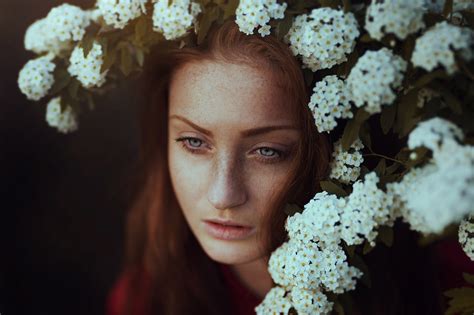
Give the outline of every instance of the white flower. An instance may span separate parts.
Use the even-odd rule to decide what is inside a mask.
[[[450,224],[460,222],[465,216],[473,213],[474,193],[474,146],[460,144],[455,140],[459,135],[457,130],[446,124],[434,125],[442,128],[434,129],[429,129],[429,132],[421,133],[411,141],[433,149],[433,157],[429,164],[422,167],[411,169],[400,182],[387,184],[387,188],[395,195],[395,205],[405,221],[409,223],[412,229],[424,233],[439,233]],[[421,138],[424,133],[426,138]],[[430,126],[427,124],[422,127]]]
[[[302,288],[294,287],[291,292],[291,296],[292,302],[298,314],[330,314],[333,307],[333,302],[329,302],[326,296],[321,291],[317,290],[309,290]]]
[[[319,132],[330,131],[334,129],[337,125],[336,118],[352,118],[353,114],[350,109],[351,109],[348,90],[344,82],[334,75],[330,75],[323,78],[323,80],[316,83],[314,87],[312,96],[308,105],[313,114],[317,128]]]
[[[370,114],[381,112],[381,105],[391,105],[396,98],[396,95],[393,90],[400,87],[403,79],[403,72],[405,72],[408,63],[400,57],[392,53],[393,52],[385,47],[377,51],[367,51],[363,56],[359,58],[356,64],[351,71],[346,81],[348,85],[351,95],[351,100],[359,107],[366,105],[364,109]]]
[[[25,48],[39,54],[40,53],[50,52],[56,55],[58,55],[67,50],[72,48],[74,42],[80,41],[84,36],[86,27],[90,25],[90,14],[76,6],[68,4],[63,4],[52,9],[44,19],[39,20],[34,23],[27,29],[24,40]]]
[[[270,34],[270,25],[267,24],[271,18],[278,19],[284,18],[284,12],[287,7],[287,3],[278,4],[275,0],[241,0],[236,10],[236,23],[239,27],[240,31],[248,35],[253,34],[255,28],[260,27],[258,31],[262,37]]]
[[[263,301],[254,309],[257,315],[278,314],[288,314],[288,312],[291,307],[291,302],[289,298],[285,296],[286,292],[284,288],[278,287],[273,287],[266,295]]]
[[[474,1],[470,0],[453,0],[453,12],[464,10],[470,10],[474,9]],[[446,0],[426,0],[426,4],[428,9],[437,13],[442,13],[444,7],[445,1]]]
[[[349,151],[344,151],[342,148],[341,139],[334,143],[334,150],[332,154],[332,160],[330,164],[331,171],[330,178],[336,179],[341,182],[347,184],[356,181],[360,174],[360,166],[364,160],[362,155],[360,151],[364,146],[360,139],[356,139],[352,145],[350,146]]]
[[[107,24],[111,25],[115,28],[122,29],[132,20],[138,17],[143,13],[146,13],[145,3],[149,0],[97,0],[97,8]]]
[[[26,95],[28,99],[37,101],[46,95],[54,83],[54,79],[53,72],[56,66],[52,61],[53,55],[47,55],[45,56],[36,58],[27,62],[23,68],[19,71],[18,84],[21,92]]]
[[[85,88],[90,88],[95,86],[99,87],[105,82],[105,78],[108,71],[102,73],[100,72],[103,62],[103,53],[102,48],[100,44],[94,42],[93,46],[86,58],[82,47],[77,46],[73,51],[70,57],[70,65],[68,68],[69,73],[80,81]]]
[[[463,131],[453,123],[442,118],[435,117],[428,120],[418,123],[417,127],[411,132],[408,138],[408,147],[412,149],[423,146],[433,151],[438,151],[443,143],[447,139],[462,141],[464,137]]]
[[[365,27],[371,37],[380,41],[384,35],[391,33],[395,34],[400,39],[404,39],[409,35],[416,32],[424,27],[423,17],[425,0],[373,0],[367,9],[365,21]]]
[[[66,108],[61,112],[61,97],[55,97],[47,104],[46,120],[48,124],[52,127],[56,127],[58,131],[65,134],[71,132],[78,130],[78,124],[75,112],[73,110],[70,106],[66,106]]]
[[[459,226],[458,235],[459,242],[467,256],[473,261],[474,261],[474,216],[471,216],[471,217],[464,219]]]
[[[196,17],[201,11],[200,5],[189,0],[174,0],[170,6],[168,6],[168,0],[157,0],[154,5],[153,20],[154,30],[163,33],[164,37],[168,40],[176,39],[186,34],[187,29],[194,23],[196,22]]]
[[[365,238],[372,246],[376,246],[374,240],[378,234],[375,230],[378,226],[386,224],[392,220],[392,212],[393,197],[389,194],[387,194],[377,187],[379,179],[375,172],[371,172],[364,176],[364,181],[359,180],[353,184],[353,190],[350,195],[346,198],[346,205],[341,214],[341,236],[348,245],[355,245],[362,244]]]
[[[435,25],[427,31],[420,37],[416,41],[415,47],[411,59],[414,66],[420,67],[430,72],[439,65],[443,66],[450,75],[458,69],[455,58],[455,52],[465,60],[469,61],[473,58],[474,38],[474,31],[470,28],[451,25],[444,21]]]
[[[303,68],[309,68],[313,71],[330,68],[335,65],[345,62],[348,54],[352,52],[355,46],[355,38],[359,36],[358,25],[354,16],[351,12],[345,13],[339,10],[324,7],[322,8],[313,9],[310,15],[304,14],[300,15],[295,18],[289,31],[284,38],[285,42],[289,43],[293,54],[302,56]]]

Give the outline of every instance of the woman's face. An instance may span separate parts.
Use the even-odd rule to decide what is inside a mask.
[[[273,83],[271,72],[246,66],[210,61],[203,61],[198,63],[188,63],[177,71],[171,81],[169,99],[169,130],[168,149],[169,167],[173,188],[186,220],[201,246],[210,258],[220,263],[233,264],[247,263],[263,257],[257,235],[261,230],[262,215],[268,211],[270,202],[279,191],[289,175],[290,162],[293,157],[300,134],[294,113],[284,101],[280,91]],[[229,221],[233,224],[247,227],[233,227],[207,222],[207,220]]]

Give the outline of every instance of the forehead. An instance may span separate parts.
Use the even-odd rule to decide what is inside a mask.
[[[235,124],[252,126],[259,124],[272,122],[293,123],[295,115],[288,104],[286,104],[282,89],[274,84],[273,73],[262,68],[257,68],[246,65],[209,61],[204,61],[197,63],[190,63],[176,71],[171,81],[169,97],[170,107],[169,115],[177,114],[197,120],[202,123],[215,124]]]

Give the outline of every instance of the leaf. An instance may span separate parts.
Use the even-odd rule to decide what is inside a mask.
[[[380,239],[380,241],[388,247],[391,247],[393,244],[394,237],[393,228],[392,228],[388,226],[380,226],[378,232],[378,239]]]
[[[447,18],[452,12],[453,8],[453,0],[445,0],[444,5],[443,11],[443,15]]]
[[[229,17],[235,14],[235,12],[239,4],[239,0],[229,0],[224,10],[224,20],[225,20]]]
[[[344,309],[342,305],[338,302],[336,301],[334,304],[333,308],[335,312],[339,315],[345,315]]]
[[[144,63],[145,55],[143,50],[137,47],[135,57],[137,62],[140,67],[143,67]]]
[[[54,83],[49,92],[49,94],[53,95],[59,92],[68,85],[71,79],[71,77],[69,73],[66,68],[57,66],[53,73],[54,77]]]
[[[146,34],[147,30],[147,21],[145,16],[139,17],[135,25],[135,40],[137,43],[141,43]]]
[[[73,78],[70,82],[69,86],[68,87],[68,92],[70,96],[74,99],[77,99],[78,91],[80,84],[80,83],[77,79]]]
[[[350,0],[342,0],[343,5],[343,9],[344,13],[350,12],[351,10],[351,4]]]
[[[400,166],[400,163],[396,162],[393,163],[393,164],[386,168],[385,173],[386,175],[390,175],[396,171]]]
[[[393,104],[388,106],[384,106],[384,108],[380,116],[380,123],[382,128],[383,134],[384,132],[385,136],[392,127],[395,120],[396,111],[396,107],[395,104]]]
[[[368,266],[365,263],[361,256],[360,256],[356,254],[355,253],[353,257],[349,259],[349,263],[363,272],[363,274],[360,281],[369,288],[371,287],[371,282],[369,270]]]
[[[95,105],[92,94],[90,93],[86,93],[86,96],[90,111],[91,109],[92,111],[95,107]]]
[[[120,68],[122,72],[125,76],[127,76],[132,72],[133,60],[128,46],[124,45],[121,48],[121,59]]]
[[[474,274],[463,273],[463,277],[466,282],[472,285],[474,285]]]
[[[286,204],[284,208],[284,212],[289,216],[293,216],[296,213],[300,213],[304,210],[296,204],[288,204],[290,203]]]
[[[426,74],[421,77],[414,83],[413,88],[414,89],[419,89],[425,86],[434,80],[440,78],[446,78],[447,76],[446,71],[441,69]]]
[[[88,55],[93,46],[94,40],[95,40],[95,36],[89,33],[85,33],[87,34],[85,35],[80,43],[80,46],[83,50],[84,56],[86,59]]]
[[[282,20],[278,21],[278,23],[276,29],[276,35],[278,39],[282,40],[285,35],[287,34],[291,27],[293,23],[293,15],[289,14],[287,14]]]
[[[323,190],[328,192],[329,193],[337,195],[338,197],[342,197],[347,196],[347,192],[335,183],[331,181],[320,181],[320,185],[322,189]]]
[[[369,242],[367,241],[364,242],[363,251],[363,255],[365,255],[374,249],[374,246],[371,246]]]
[[[359,137],[360,128],[363,122],[369,118],[370,114],[366,112],[362,107],[357,112],[354,118],[347,123],[345,127],[341,141],[341,143],[343,150],[347,151],[355,140]]]
[[[104,56],[104,60],[100,71],[102,73],[111,68],[114,64],[117,58],[117,49],[112,49],[108,51],[108,53]]]
[[[215,6],[214,6],[205,14],[204,14],[199,22],[199,29],[198,33],[197,40],[198,45],[202,43],[202,42],[206,36],[213,22],[218,19],[220,11],[219,7]]]
[[[377,165],[374,170],[377,174],[380,178],[381,177],[385,174],[386,164],[385,160],[386,159],[382,158],[381,159]]]
[[[306,68],[307,69],[303,69],[304,80],[305,80],[307,86],[310,87],[312,86],[312,83],[314,78],[314,74],[310,69]]]
[[[349,246],[343,241],[342,243],[345,250],[345,251],[349,257],[349,258],[353,258],[353,257],[355,253],[356,246],[355,245]]]
[[[397,105],[397,110],[396,119],[394,127],[394,132],[398,133],[400,138],[406,135],[419,120],[420,119],[414,118],[417,111],[418,91],[417,89],[411,89],[407,94],[402,96]]]
[[[369,148],[369,150],[372,150],[372,146],[370,129],[370,125],[368,124],[363,124],[360,129],[359,134],[359,136],[364,146]]]

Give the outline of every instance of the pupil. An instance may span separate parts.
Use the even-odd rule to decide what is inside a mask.
[[[199,146],[200,142],[200,140],[196,139],[191,139],[190,142],[192,146]]]
[[[271,156],[273,151],[272,149],[267,148],[263,148],[262,151],[263,155],[267,156]]]

